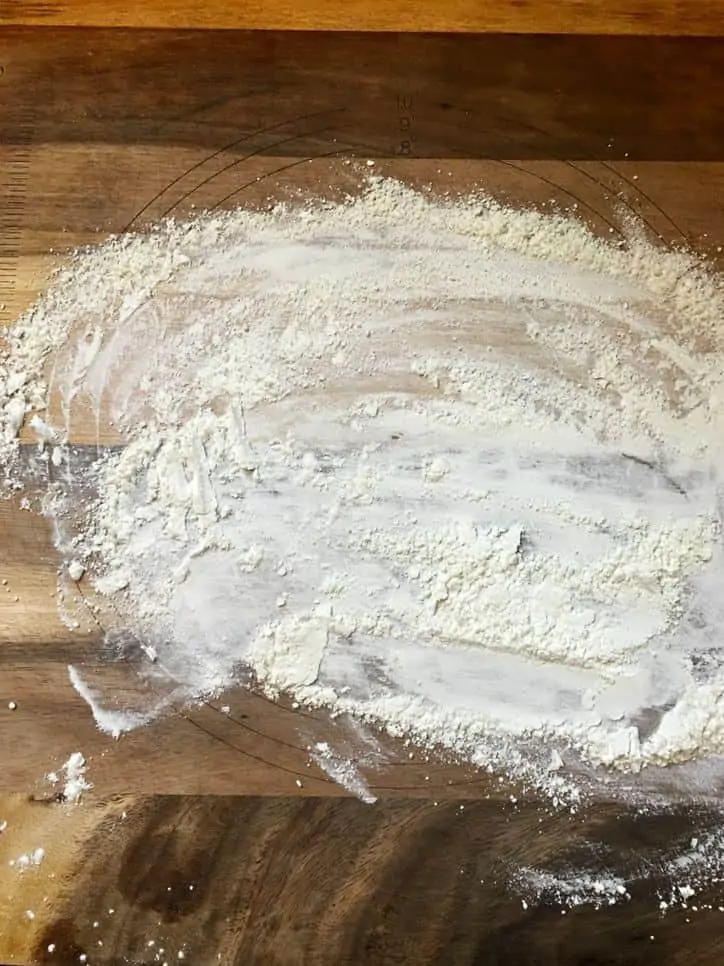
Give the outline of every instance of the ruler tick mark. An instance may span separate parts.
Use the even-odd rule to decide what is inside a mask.
[[[0,322],[10,322],[14,315],[14,304],[16,294],[26,208],[32,143],[34,139],[35,118],[26,112],[12,118],[6,128],[10,132],[4,144],[0,146],[0,236]]]

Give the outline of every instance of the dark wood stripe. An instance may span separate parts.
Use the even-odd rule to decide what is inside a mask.
[[[6,144],[19,136],[8,119],[11,105],[20,103],[35,116],[34,141],[207,147],[209,155],[222,148],[243,155],[314,157],[334,149],[362,156],[467,157],[478,158],[714,160],[724,158],[724,132],[719,81],[722,61],[721,41],[703,38],[504,35],[464,35],[114,30],[9,28],[3,32],[5,77],[0,89],[0,131]]]
[[[90,962],[152,962],[159,948],[172,963],[181,948],[188,962],[238,964],[316,964],[370,966],[399,963],[495,966],[586,966],[717,963],[724,954],[720,913],[690,913],[695,923],[687,926],[684,911],[661,920],[656,892],[669,886],[657,869],[663,855],[692,832],[691,815],[639,818],[602,809],[574,828],[566,815],[547,816],[542,830],[539,810],[526,805],[506,808],[480,801],[465,804],[388,801],[369,807],[358,802],[277,798],[168,798],[159,796],[117,805],[97,827],[67,868],[71,886],[36,944],[36,958],[39,963],[72,964],[85,952]],[[629,883],[632,900],[594,913],[584,907],[562,915],[559,906],[545,904],[525,910],[506,884],[517,868],[531,866],[561,872],[581,864],[600,876],[616,870],[634,875],[648,861],[652,871],[649,881]],[[615,845],[619,858],[610,858],[596,842]],[[703,907],[710,897],[700,894],[694,902]]]

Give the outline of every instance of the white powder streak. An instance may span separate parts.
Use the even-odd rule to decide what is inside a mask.
[[[365,803],[372,804],[377,801],[377,797],[371,792],[366,782],[353,761],[337,753],[325,742],[317,742],[311,753],[312,760],[334,781]]]
[[[130,711],[117,711],[103,708],[88,686],[83,680],[74,665],[68,665],[68,671],[70,682],[83,700],[89,705],[94,719],[99,730],[117,739],[123,733],[131,731],[146,724],[152,719],[153,715],[146,715]]]
[[[614,875],[599,875],[583,871],[572,871],[568,873],[553,873],[530,868],[520,868],[511,880],[511,885],[527,898],[528,902],[546,902],[571,908],[588,905],[598,908],[614,905],[630,899],[624,879]]]
[[[597,908],[631,898],[628,889],[640,884],[663,880],[667,884],[659,887],[659,909],[662,914],[675,908],[712,909],[711,903],[696,897],[701,893],[724,881],[724,829],[719,828],[690,838],[686,843],[677,842],[664,852],[639,859],[627,869],[625,875],[613,872],[597,873],[581,869],[568,869],[560,873],[523,867],[515,870],[508,878],[513,889],[525,897],[525,902],[549,902],[570,907],[592,903]],[[724,907],[718,904],[719,913],[724,911]]]

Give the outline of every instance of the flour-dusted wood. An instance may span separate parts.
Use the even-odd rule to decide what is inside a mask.
[[[172,939],[171,951],[189,949],[188,962],[279,962],[362,963],[389,961],[518,963],[627,962],[720,963],[721,915],[698,896],[699,910],[660,918],[651,894],[602,912],[523,909],[518,900],[503,901],[495,871],[512,856],[527,864],[565,867],[574,834],[567,816],[484,802],[493,789],[476,775],[400,759],[376,786],[382,806],[336,800],[343,791],[304,763],[302,715],[239,694],[222,698],[232,713],[201,707],[145,733],[115,742],[97,733],[89,709],[67,681],[68,663],[89,675],[109,673],[97,654],[101,633],[75,635],[58,620],[54,596],[57,561],[46,525],[11,502],[0,506],[2,566],[12,592],[0,591],[0,724],[6,749],[0,819],[3,862],[37,846],[47,850],[39,878],[22,877],[3,864],[1,959],[7,963],[78,962],[155,961],[147,942]],[[259,203],[299,187],[312,194],[347,185],[342,158],[307,160],[326,152],[387,159],[379,171],[456,190],[484,182],[504,199],[573,205],[602,232],[615,205],[627,200],[669,241],[687,240],[716,259],[724,238],[720,198],[724,192],[724,145],[720,129],[719,41],[604,37],[385,37],[52,29],[69,8],[43,3],[4,5],[0,33],[0,185],[18,158],[17,145],[33,135],[20,213],[20,246],[12,261],[5,319],[13,318],[46,285],[47,271],[73,248],[176,209],[183,214],[222,201]],[[634,29],[717,34],[720,21],[712,4],[649,4],[641,17],[616,19],[610,8],[556,4],[547,20],[536,20],[540,8],[506,7],[504,19],[485,21],[497,29],[535,29]],[[649,843],[653,855],[700,832],[697,816],[640,817],[598,805],[581,828],[580,857],[591,857],[591,842],[618,834],[621,851]],[[87,754],[93,791],[70,813],[44,799],[53,792],[42,776],[78,749]],[[98,3],[91,12],[98,24],[132,10]],[[11,29],[7,17],[47,24],[51,29]],[[94,444],[92,425],[79,422],[76,439]],[[304,875],[285,890],[291,856]],[[434,806],[447,793],[476,801]],[[207,4],[193,16],[219,15],[220,6]],[[344,6],[371,21],[373,9]],[[246,899],[265,885],[261,904]],[[166,17],[190,10],[171,3]],[[320,895],[328,918],[318,919]],[[214,857],[225,846],[223,867]]]

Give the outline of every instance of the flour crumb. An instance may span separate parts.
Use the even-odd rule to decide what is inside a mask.
[[[84,791],[89,790],[93,785],[86,780],[86,760],[81,752],[73,752],[62,767],[65,779],[62,792],[63,801],[68,804],[74,804],[78,803]]]
[[[68,575],[71,581],[78,582],[82,579],[85,572],[85,567],[78,560],[72,560],[68,566]]]

